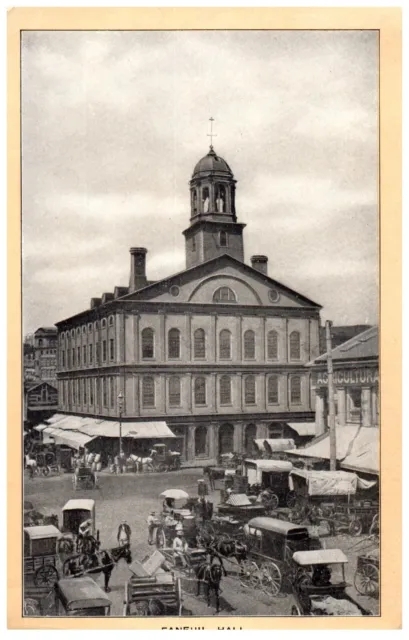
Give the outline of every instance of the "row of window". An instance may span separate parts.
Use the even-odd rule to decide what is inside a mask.
[[[115,408],[115,377],[103,377],[94,379],[79,379],[72,381],[68,381],[68,397],[66,397],[66,387],[63,381],[62,386],[62,401],[64,405],[67,401],[71,404],[94,404],[94,391],[97,399],[101,393],[102,406]],[[155,408],[156,402],[155,380],[153,376],[143,376],[141,386],[141,400],[143,408]],[[193,396],[195,406],[207,406],[207,382],[205,377],[199,376],[194,379],[193,386]],[[228,375],[221,375],[219,382],[219,402],[221,406],[228,406],[232,404],[232,377]],[[168,390],[169,396],[169,406],[174,407],[181,406],[181,377],[172,375],[169,380]],[[244,388],[244,401],[246,405],[255,405],[257,400],[256,393],[256,379],[254,375],[248,375],[243,378]],[[270,375],[267,380],[267,404],[280,404],[279,379],[277,375]],[[293,375],[290,379],[290,404],[301,404],[301,376]]]
[[[102,348],[102,353],[100,353],[100,344],[94,344],[85,345],[70,349],[60,351],[60,363],[62,368],[71,368],[89,365],[93,365],[95,356],[95,364],[99,364],[101,355],[101,362],[107,362],[107,355],[112,362],[115,358],[115,343],[114,339],[110,339],[108,344],[106,340],[103,340],[101,344]],[[109,347],[109,354],[107,354],[107,350]]]
[[[61,342],[64,342],[66,338],[73,337],[82,333],[86,333],[88,327],[88,332],[92,332],[93,329],[97,330],[101,327],[106,329],[107,323],[109,327],[114,325],[114,317],[112,314],[108,319],[108,321],[104,318],[100,321],[91,322],[86,325],[81,326],[83,327],[78,327],[69,331],[63,332],[60,334],[60,338]]]
[[[155,331],[151,328],[145,328],[142,332],[142,359],[151,359],[155,357]],[[204,330],[200,328],[195,330],[193,337],[193,355],[194,359],[206,359],[206,334]],[[170,329],[168,333],[168,358],[172,359],[176,359],[180,358],[181,348],[181,333],[179,329]],[[232,333],[227,329],[223,329],[219,334],[219,358],[227,360],[232,358]],[[244,359],[256,359],[256,333],[252,330],[246,330],[243,335]],[[279,336],[277,331],[272,330],[267,333],[267,358],[271,360],[277,360],[279,356]],[[300,360],[301,356],[301,339],[300,332],[294,330],[289,337],[290,360]]]

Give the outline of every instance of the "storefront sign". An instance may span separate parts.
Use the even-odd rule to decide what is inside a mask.
[[[335,370],[333,374],[333,379],[334,385],[340,386],[349,385],[360,386],[377,384],[379,379],[378,370],[364,369],[352,369],[350,370]],[[328,384],[328,372],[319,372],[317,373],[313,373],[312,380],[313,386],[323,386]]]

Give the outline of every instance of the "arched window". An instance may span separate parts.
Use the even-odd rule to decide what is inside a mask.
[[[109,318],[109,326],[113,326],[114,322],[114,317],[112,314]]]
[[[290,380],[290,402],[293,404],[300,404],[301,402],[301,377],[299,376],[292,376]]]
[[[231,359],[231,331],[225,329],[220,332],[219,337],[219,359]]]
[[[244,334],[244,359],[255,359],[255,333],[251,330],[247,330]]]
[[[205,351],[206,347],[205,331],[200,328],[195,330],[194,335],[194,359],[204,359],[206,355]]]
[[[43,340],[41,337],[38,341],[39,346],[42,346],[43,344]]]
[[[236,297],[234,292],[228,287],[219,287],[214,293],[213,298],[213,302],[226,302],[230,303],[232,302],[236,302]]]
[[[106,327],[106,319],[104,319],[106,318],[102,319],[101,323],[101,327],[104,328]]]
[[[255,379],[254,375],[250,375],[245,377],[244,385],[245,397],[245,405],[255,404],[256,400]]]
[[[232,453],[234,446],[234,429],[233,425],[229,424],[225,424],[220,426],[219,431],[219,455],[226,453]]]
[[[272,330],[268,332],[267,341],[267,358],[270,360],[278,360],[278,334],[276,330]]]
[[[219,243],[220,247],[228,247],[228,236],[226,231],[220,231],[219,238]]]
[[[155,391],[154,378],[151,376],[145,376],[142,380],[142,406],[146,408],[155,407]]]
[[[169,406],[180,406],[181,396],[181,382],[179,376],[172,376],[169,380]]]
[[[231,405],[231,377],[227,375],[223,375],[220,379],[220,405]]]
[[[196,377],[194,383],[194,399],[196,405],[206,405],[206,381],[204,377]]]
[[[83,334],[86,333],[86,328],[85,324],[82,328],[82,332]]]
[[[168,358],[180,358],[180,331],[177,329],[170,329],[168,333]]]
[[[146,328],[142,330],[142,359],[149,359],[154,357],[154,332],[152,328]]]
[[[267,392],[268,404],[279,404],[279,395],[278,376],[274,375],[270,375],[268,379],[268,385]]]
[[[195,430],[195,456],[202,456],[206,455],[207,451],[207,431],[206,427],[202,426],[198,426]]]
[[[300,340],[300,333],[297,331],[293,331],[290,335],[290,359],[293,360],[299,360],[301,355]]]

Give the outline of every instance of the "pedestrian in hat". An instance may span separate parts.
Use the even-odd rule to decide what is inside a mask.
[[[183,527],[182,525],[177,525],[176,530],[176,537],[174,538],[172,548],[173,548],[175,564],[178,558],[179,559],[183,567],[187,568],[187,563],[185,555],[188,549],[188,544],[184,536]]]
[[[147,519],[148,527],[148,544],[150,545],[154,544],[154,535],[156,531],[157,525],[158,524],[156,516],[156,513],[153,509]]]

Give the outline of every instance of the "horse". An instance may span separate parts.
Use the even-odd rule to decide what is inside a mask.
[[[211,544],[214,550],[223,557],[228,558],[235,558],[239,564],[240,568],[243,561],[247,559],[247,546],[243,543],[237,540],[233,539],[223,539],[217,540],[216,538]]]
[[[220,609],[220,602],[219,598],[220,588],[220,584],[223,574],[228,575],[224,568],[223,564],[213,564],[212,559],[198,565],[195,570],[197,582],[197,596],[200,595],[202,581],[205,585],[207,604],[210,607],[210,595],[211,591],[214,591],[216,599],[216,612],[219,613]]]
[[[110,592],[109,583],[113,569],[120,559],[124,558],[128,565],[132,563],[132,555],[129,545],[122,545],[114,548],[97,551],[91,554],[82,554],[69,558],[64,562],[63,569],[63,575],[66,577],[78,577],[87,574],[96,574],[103,573],[104,577],[104,589],[106,593]]]

